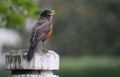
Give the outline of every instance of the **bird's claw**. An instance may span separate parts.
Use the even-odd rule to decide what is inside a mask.
[[[46,53],[49,51],[46,49],[41,50]]]

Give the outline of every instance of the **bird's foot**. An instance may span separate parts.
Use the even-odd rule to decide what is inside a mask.
[[[46,49],[41,50],[45,53],[48,53],[48,50]]]

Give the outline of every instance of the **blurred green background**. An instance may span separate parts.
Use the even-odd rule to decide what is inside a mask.
[[[38,19],[40,15],[41,11],[42,11],[46,9],[52,9],[56,11],[56,14],[53,20],[54,24],[53,33],[51,37],[46,43],[47,48],[56,51],[61,56],[60,69],[61,70],[54,72],[59,75],[61,76],[59,77],[120,77],[120,23],[120,0],[58,0],[22,0],[0,0],[0,58],[0,77],[7,77],[10,73],[10,71],[4,69],[4,58],[2,54],[3,54],[8,51],[14,49],[21,49],[28,48],[29,46],[29,41],[32,27],[34,26]]]

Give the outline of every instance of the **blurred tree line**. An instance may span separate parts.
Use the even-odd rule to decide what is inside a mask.
[[[56,15],[54,18],[54,25],[53,34],[50,40],[49,39],[50,48],[58,52],[63,55],[120,55],[120,0],[58,0],[37,0],[39,7],[44,9],[49,8],[56,10]],[[18,25],[24,24],[25,18],[33,16],[36,17],[40,14],[37,13],[40,13],[37,8],[35,2],[27,0],[22,1],[20,0],[0,0],[0,7],[1,7],[5,8],[3,9],[0,8],[0,23],[6,22],[5,23],[6,25],[8,24],[9,26],[5,26],[7,27],[11,27],[10,26],[11,25],[17,26]],[[18,13],[10,7],[14,5],[15,7],[18,11]],[[11,3],[9,5],[5,5],[7,1],[9,3]],[[26,38],[28,37],[24,35]],[[21,9],[22,7],[22,11]]]
[[[45,0],[40,2],[42,3],[40,4],[51,6],[55,9],[57,13],[54,22],[55,20],[54,28],[53,37],[52,35],[51,43],[54,49],[55,48],[57,52],[59,50],[61,54],[66,55],[107,55],[120,55],[120,0],[58,0],[52,0],[52,1]]]

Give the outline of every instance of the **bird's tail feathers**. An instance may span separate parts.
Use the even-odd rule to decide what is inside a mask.
[[[27,61],[31,61],[32,57],[33,58],[35,50],[35,47],[31,46],[30,47],[27,54]]]

